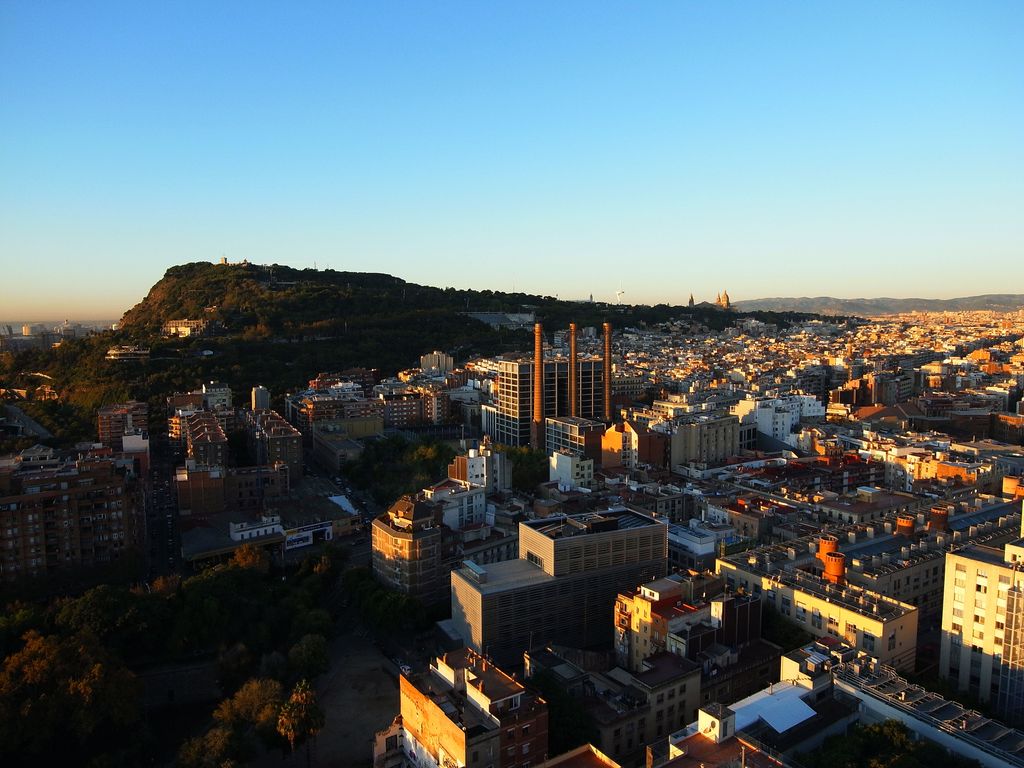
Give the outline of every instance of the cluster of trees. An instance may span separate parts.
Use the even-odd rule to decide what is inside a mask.
[[[799,755],[797,760],[808,768],[931,768],[940,764],[951,768],[978,768],[979,762],[950,753],[938,744],[922,739],[915,739],[904,723],[894,720],[888,720],[881,723],[866,725],[854,725],[845,734],[828,737],[821,748],[813,752]]]
[[[368,492],[378,504],[388,505],[403,494],[414,493],[446,476],[447,467],[457,452],[448,444],[428,437],[410,441],[399,434],[365,442],[363,452],[359,457],[342,467],[342,471],[356,487]]]
[[[246,544],[230,562],[186,579],[167,577],[133,590],[104,584],[74,598],[61,598],[46,606],[14,603],[0,617],[0,764],[133,763],[152,748],[153,734],[143,727],[128,728],[141,718],[141,687],[134,671],[151,664],[215,657],[221,690],[232,696],[254,678],[263,692],[273,689],[272,680],[283,690],[328,669],[327,640],[333,629],[333,618],[323,607],[334,592],[346,552],[338,547],[307,559],[289,579],[271,571],[265,552]],[[255,735],[266,732],[265,716],[255,722],[242,718],[225,743],[233,755],[245,753]],[[222,731],[210,737],[215,742],[223,736],[227,715],[217,722]]]
[[[223,768],[248,762],[266,750],[295,750],[296,746],[315,737],[324,726],[325,718],[309,680],[300,679],[286,696],[283,684],[274,678],[252,678],[217,706],[213,713],[214,725],[204,734],[186,741],[177,754],[180,768]]]
[[[58,445],[71,445],[75,443],[95,440],[97,430],[95,412],[91,414],[84,404],[76,404],[66,401],[45,400],[41,401],[27,401],[19,404],[20,408],[40,425],[54,435]]]
[[[445,617],[436,615],[416,598],[385,588],[375,580],[369,568],[351,568],[342,577],[343,592],[349,597],[351,607],[356,611],[364,625],[376,633],[383,634],[421,631],[430,627],[434,620]]]
[[[130,762],[138,747],[120,738],[119,734],[140,720],[139,683],[121,660],[89,631],[44,634],[29,628],[19,639],[18,647],[5,656],[0,673],[0,763],[13,766],[42,759],[42,764],[79,764],[80,757],[104,754],[113,762]],[[15,608],[16,613],[24,613],[24,608]]]
[[[538,485],[549,480],[549,469],[548,456],[545,451],[539,451],[526,446],[520,447],[501,446],[500,450],[506,453],[509,459],[511,470],[511,485],[514,490],[532,493]]]

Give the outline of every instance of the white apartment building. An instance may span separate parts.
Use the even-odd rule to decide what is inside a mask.
[[[457,479],[449,478],[423,489],[423,494],[426,499],[442,506],[442,522],[453,530],[459,530],[469,525],[485,523],[487,509],[485,488]]]
[[[549,457],[549,481],[558,483],[560,487],[577,488],[592,488],[594,481],[594,463],[592,459],[586,458],[564,451],[554,451]]]
[[[731,413],[740,418],[741,422],[756,424],[757,431],[796,448],[798,438],[795,434],[802,420],[824,418],[826,414],[826,407],[815,396],[796,393],[779,397],[753,398],[742,400],[730,409]]]

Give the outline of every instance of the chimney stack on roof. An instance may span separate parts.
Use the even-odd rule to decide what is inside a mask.
[[[915,518],[911,515],[899,515],[897,518],[896,535],[901,535],[909,537],[913,536],[915,529]]]
[[[825,556],[825,563],[824,576],[826,580],[834,584],[839,585],[845,584],[845,555],[841,552],[828,552]]]
[[[937,506],[932,508],[930,511],[928,523],[928,531],[945,532],[948,530],[948,518],[949,514],[946,508]]]

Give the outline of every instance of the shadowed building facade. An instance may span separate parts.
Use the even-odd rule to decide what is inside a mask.
[[[501,663],[514,663],[528,647],[549,643],[561,643],[582,647],[609,643],[613,637],[610,619],[618,593],[665,575],[667,560],[667,525],[643,514],[631,510],[623,509],[527,521],[519,526],[519,559],[482,566],[468,563],[452,573],[452,623],[467,645]]]

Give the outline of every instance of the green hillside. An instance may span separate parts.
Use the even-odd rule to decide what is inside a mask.
[[[460,363],[473,356],[529,349],[533,338],[528,330],[494,329],[468,316],[467,312],[535,312],[550,333],[574,321],[584,326],[610,321],[618,328],[676,320],[692,321],[719,330],[744,314],[722,312],[709,307],[637,306],[562,301],[553,297],[420,286],[386,274],[304,270],[277,265],[191,263],[170,268],[140,303],[124,314],[119,330],[64,342],[59,348],[5,355],[0,362],[0,376],[11,383],[31,371],[51,375],[62,403],[28,405],[34,416],[67,439],[88,437],[98,406],[133,398],[150,401],[155,427],[162,418],[164,398],[172,392],[194,388],[205,381],[220,380],[230,384],[242,403],[254,383],[268,386],[276,398],[303,385],[318,372],[357,367],[379,368],[384,376],[417,364],[419,355],[437,348],[450,352]],[[165,320],[208,318],[218,325],[215,335],[188,339],[163,338],[160,331]],[[105,361],[106,349],[116,344],[137,344],[152,349],[150,361],[143,363]],[[790,314],[752,313],[765,321],[784,323],[807,316]]]

